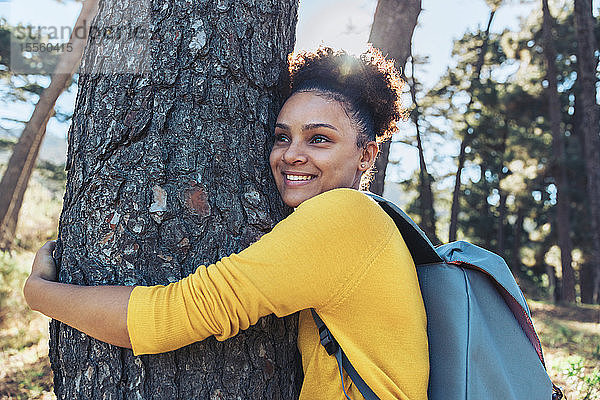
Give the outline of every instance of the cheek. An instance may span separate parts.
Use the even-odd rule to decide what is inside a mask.
[[[270,154],[269,158],[269,162],[271,169],[272,173],[275,175],[276,166],[276,162],[278,158],[277,153],[278,152],[274,149],[273,149]]]
[[[341,151],[336,154],[335,161],[331,162],[333,168],[334,167],[338,174],[354,174],[358,166],[358,161],[360,158],[360,152],[354,147],[349,146],[343,150],[345,151]]]

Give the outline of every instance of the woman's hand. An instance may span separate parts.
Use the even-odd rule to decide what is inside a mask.
[[[48,241],[38,250],[33,261],[31,273],[25,282],[23,293],[26,301],[31,308],[35,310],[39,310],[39,303],[38,299],[41,295],[39,286],[45,282],[56,282],[56,266],[52,255],[56,245],[56,241]]]
[[[57,279],[55,262],[53,256],[53,252],[56,246],[56,241],[52,240],[45,243],[37,252],[32,266],[32,270],[29,279],[33,279],[40,278],[49,281],[56,281]]]

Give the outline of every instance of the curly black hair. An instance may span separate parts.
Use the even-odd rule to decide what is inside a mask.
[[[407,116],[406,110],[402,105],[400,98],[404,82],[394,64],[394,60],[386,59],[377,48],[372,47],[357,57],[351,55],[342,50],[336,51],[329,47],[320,46],[315,52],[303,51],[289,55],[290,85],[288,99],[295,93],[312,91],[316,94],[339,102],[357,131],[356,145],[360,148],[365,148],[368,142],[375,140],[378,146],[398,130],[396,124]],[[374,164],[362,174],[360,188],[367,191],[375,173]]]
[[[289,54],[290,87],[289,96],[297,92],[314,91],[318,94],[339,101],[358,131],[357,146],[363,147],[370,141],[375,140],[380,143],[389,138],[397,129],[396,123],[407,116],[401,104],[400,96],[404,83],[394,65],[394,61],[385,58],[378,49],[371,47],[358,57],[350,55],[344,51],[336,51],[328,47],[321,46],[315,52],[305,51]]]

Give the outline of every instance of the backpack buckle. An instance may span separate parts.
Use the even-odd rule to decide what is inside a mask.
[[[339,346],[337,342],[333,336],[330,332],[327,327],[323,327],[325,328],[319,330],[320,341],[322,345],[326,350],[329,355],[333,355],[338,350]]]

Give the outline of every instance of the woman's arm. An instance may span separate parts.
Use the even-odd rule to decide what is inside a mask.
[[[177,282],[165,286],[109,287],[105,286],[83,287],[56,283],[56,272],[51,254],[55,244],[48,243],[37,253],[32,273],[25,287],[25,295],[31,307],[101,340],[124,347],[131,347],[136,355],[170,351],[214,335],[217,340],[224,340],[256,323],[260,317],[273,313],[280,317],[311,307],[322,310],[328,307],[333,309],[352,292],[357,278],[362,276],[381,247],[387,244],[396,226],[376,203],[357,191],[349,189],[336,189],[303,202],[294,213],[275,226],[272,231],[241,252],[224,258],[212,265],[197,267],[196,272]]]
[[[127,305],[133,287],[121,286],[81,286],[65,284],[55,282],[56,278],[56,270],[52,254],[56,243],[52,241],[46,243],[36,254],[31,274],[27,280],[23,289],[26,301],[32,309],[58,320],[102,341],[122,347],[131,348],[127,327]]]

